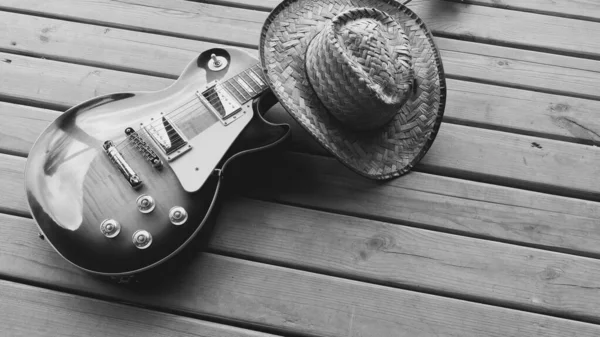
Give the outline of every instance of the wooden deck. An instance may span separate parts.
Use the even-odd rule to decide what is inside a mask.
[[[263,22],[278,0],[213,0],[207,1],[161,0],[0,0],[0,253],[0,335],[5,336],[380,336],[557,336],[600,336],[600,147],[600,3],[596,0],[472,0],[463,1],[414,0],[409,4],[434,32],[447,73],[448,99],[444,122],[432,149],[411,174],[384,184],[368,181],[351,172],[327,154],[277,105],[266,115],[270,120],[289,122],[295,128],[290,149],[266,162],[267,170],[250,170],[239,179],[244,182],[227,193],[208,243],[174,281],[161,287],[129,289],[99,280],[71,266],[40,239],[27,207],[23,185],[23,170],[29,149],[40,132],[65,109],[93,96],[119,91],[156,90],[168,86],[198,52],[223,43],[256,51]]]

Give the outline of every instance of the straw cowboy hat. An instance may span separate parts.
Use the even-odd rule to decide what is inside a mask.
[[[267,81],[281,104],[317,141],[349,168],[362,175],[374,179],[388,179],[405,174],[425,155],[432,143],[440,126],[445,105],[446,87],[441,59],[430,32],[416,14],[400,3],[390,0],[284,0],[271,12],[262,29],[260,44],[260,57]]]

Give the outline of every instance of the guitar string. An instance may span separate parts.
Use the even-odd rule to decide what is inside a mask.
[[[214,101],[210,101],[212,100],[221,93],[228,91],[232,96],[236,96],[230,93],[231,90],[227,89],[224,84],[226,83],[230,85],[234,89],[238,92],[240,97],[247,101],[253,97],[251,94],[246,94],[249,96],[247,99],[245,94],[244,94],[232,84],[229,84],[229,80],[223,84],[218,84],[215,86],[216,88],[209,96],[205,96],[205,99],[209,101],[209,103],[214,104]],[[170,116],[171,119],[180,114],[181,112],[174,115],[172,114],[184,106],[197,99],[198,98],[194,98],[180,106],[172,111],[163,116]],[[265,86],[263,85],[262,87],[256,84],[249,88],[256,93],[263,91]],[[158,119],[155,121],[150,123],[145,127],[151,126],[155,126],[162,122],[162,119]],[[258,87],[259,90],[254,89],[254,86]],[[244,89],[244,92],[248,93],[248,90]],[[135,131],[139,131],[141,129]]]
[[[201,109],[204,106],[198,97],[195,97],[166,114],[163,116],[170,116],[169,122],[174,123],[183,119],[186,116],[182,116],[176,119],[175,117],[191,111],[189,110],[202,110],[203,114],[209,112],[207,108]],[[215,88],[212,93],[205,97],[212,105],[215,102],[210,102],[221,93],[227,91],[231,91],[223,84],[217,84],[214,88]],[[119,142],[116,146],[117,149],[122,151],[130,147],[137,147],[138,145],[134,142],[128,141],[130,137],[126,137],[123,141]],[[163,122],[161,117],[155,121],[136,130],[136,134],[143,130],[148,134],[152,132],[148,128],[153,128],[158,124]],[[167,125],[164,129],[169,137],[174,134],[179,133],[171,125]],[[242,98],[247,101],[253,97],[251,94],[248,99],[244,94],[242,94],[233,84],[228,84],[233,88],[237,90]],[[260,86],[256,84],[259,90],[263,91],[265,86]],[[195,103],[184,109],[183,107],[195,101]],[[249,86],[252,91],[258,93],[259,91]],[[179,110],[182,110],[175,114],[174,113]],[[248,92],[245,88],[244,92]],[[199,109],[195,107],[200,106]],[[232,93],[228,93],[234,96]],[[237,96],[235,100],[238,100]],[[228,83],[228,81],[223,83]]]
[[[178,118],[174,118],[187,112],[192,108],[201,104],[200,98],[195,97],[180,106],[164,116],[170,116],[169,122],[174,123],[184,118],[185,116]],[[212,100],[225,90],[228,88],[219,86],[212,93],[205,97],[213,106],[216,102]],[[151,132],[149,129],[153,129],[156,125],[163,122],[161,117],[155,121],[145,126],[143,126],[135,131],[138,132],[142,130],[142,129],[148,133]],[[169,125],[164,128],[169,136],[177,132]],[[117,149],[123,149],[128,145],[124,143],[128,140],[126,139],[117,144]],[[184,109],[182,108],[192,102],[196,102],[191,106],[187,107]],[[201,109],[203,113],[210,112],[206,109]],[[244,95],[240,95],[244,100],[248,100]],[[177,113],[172,114],[178,110],[182,110]],[[250,95],[248,99],[254,97]],[[253,89],[253,91],[258,92],[257,90]]]
[[[205,97],[212,105],[213,103],[209,101],[213,99],[218,95],[226,91],[233,96],[236,96],[224,85],[227,84],[238,92],[240,97],[247,101],[253,97],[250,93],[247,99],[244,94],[233,84],[229,82],[237,83],[247,94],[250,91],[244,89],[242,85],[233,81],[237,77],[242,77],[239,75],[226,81],[222,84],[218,83],[212,88],[215,88],[212,93],[208,96]],[[246,83],[250,89],[256,93],[263,91],[265,86],[264,84],[264,80],[260,79],[255,70],[253,72],[263,84],[262,86],[258,84],[258,82],[246,73],[259,65],[255,65],[241,72],[246,75],[252,80],[250,81],[242,78],[242,82]],[[170,116],[172,122],[175,122],[174,117],[188,110],[187,108],[174,115],[172,114],[184,106],[196,100],[200,101],[199,98],[194,98],[183,104],[163,116]],[[116,145],[117,149],[127,147],[127,144],[123,145],[128,139],[128,136],[125,139]],[[162,122],[162,117],[147,125],[153,127]],[[134,131],[138,132],[143,129],[147,132],[150,132],[144,126]],[[171,126],[171,130],[167,130],[167,132],[175,133],[176,131]],[[258,87],[259,91],[253,88],[255,84]]]

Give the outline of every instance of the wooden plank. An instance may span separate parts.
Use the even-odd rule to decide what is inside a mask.
[[[248,337],[265,337],[274,335],[266,334],[219,324],[113,303],[58,292],[6,281],[0,281],[0,317],[2,317],[2,336],[98,336],[102,335],[111,336],[175,336]]]
[[[360,217],[465,235],[485,238],[574,253],[587,256],[600,257],[600,233],[599,228],[600,208],[598,203],[533,192],[415,172],[384,184],[363,179],[346,169],[334,159],[302,154],[289,153],[277,158],[273,158],[253,168],[246,168],[254,179],[248,180],[240,178],[237,187],[244,185],[243,194],[256,198]],[[259,169],[268,165],[269,171]]]
[[[205,253],[200,254],[187,266],[181,266],[181,270],[171,282],[137,287],[136,291],[96,279],[74,268],[52,251],[44,241],[36,239],[31,219],[0,215],[0,275],[24,279],[40,284],[124,302],[177,312],[184,312],[195,317],[210,317],[287,335],[334,336],[437,336],[441,335],[474,336],[542,336],[546,337],[583,336],[597,336],[600,332],[600,326],[586,323],[442,297],[349,280]]]
[[[571,18],[582,20],[600,21],[600,7],[595,0],[564,0],[560,1],[548,0],[458,0],[463,3],[477,5],[481,5],[505,9],[515,10],[555,16]],[[260,10],[269,11],[278,4],[278,0],[255,1],[257,0],[206,0],[202,2],[238,7],[250,8]],[[429,1],[427,0],[411,0],[407,7],[411,8],[413,4],[422,1]],[[403,3],[406,1],[398,1]]]
[[[600,148],[487,130],[444,123],[434,145],[419,166],[420,170],[446,175],[544,191],[597,200],[600,183],[595,177],[600,169],[594,164],[600,158]],[[118,91],[143,90],[158,90],[171,84],[173,80],[135,74],[13,55],[10,63],[0,63],[0,74],[7,80],[0,82],[0,93],[25,102],[46,102],[56,106],[69,106],[98,95]],[[279,115],[286,118],[291,122],[291,118],[280,109]],[[574,162],[578,164],[578,170],[571,169]],[[8,57],[9,54],[0,54],[0,57]],[[38,76],[42,70],[44,77]]]
[[[177,78],[183,68],[198,52],[218,45],[209,43],[158,35],[77,23],[12,13],[0,12],[0,20],[6,22],[4,30],[0,26],[0,45],[6,45],[5,51],[29,54],[48,58],[173,78]],[[435,38],[441,51],[446,73],[451,78],[473,79],[477,81],[593,99],[600,99],[600,62],[563,56],[442,38]],[[256,49],[258,40],[251,45]],[[252,48],[251,53],[258,54]]]
[[[29,55],[51,59],[127,71],[176,79],[188,63],[199,53],[206,49],[223,46],[219,44],[174,37],[101,26],[6,12],[0,12],[0,21],[6,24],[0,26],[0,45],[5,52]],[[256,49],[245,49],[253,53],[257,55]]]
[[[600,21],[600,7],[598,2],[594,0],[563,0],[559,1],[549,0],[468,0],[464,2],[475,4],[483,5],[514,10],[531,12],[549,15],[559,16],[573,18],[583,20]],[[424,1],[422,0],[413,0],[416,1]]]
[[[328,214],[245,200],[226,203],[211,243],[211,248],[230,254],[249,256],[253,259],[298,266],[304,261],[311,261],[310,269],[338,273],[347,277],[476,299],[482,301],[597,321],[591,313],[596,312],[595,298],[585,291],[595,291],[596,270],[600,269],[592,260],[508,245]],[[282,161],[297,171],[273,167],[269,172],[270,186],[278,186],[292,197],[277,190],[262,194],[287,202],[337,210],[360,209],[354,213],[389,215],[392,209],[403,220],[429,228],[441,225],[472,235],[486,230],[506,240],[566,247],[574,251],[588,250],[598,255],[598,241],[597,220],[577,215],[561,214],[554,206],[564,206],[564,211],[598,213],[597,205],[581,205],[580,201],[530,193],[520,196],[516,190],[501,194],[502,189],[495,187],[484,191],[485,186],[418,174],[415,179],[427,181],[430,189],[442,185],[448,190],[434,193],[401,181],[401,187],[374,190],[374,183],[368,184],[342,172],[340,165],[323,165],[325,158],[316,159],[304,156],[293,156]],[[298,168],[324,174],[320,182],[308,180],[310,173],[299,174]],[[18,200],[25,207],[22,195],[8,193],[0,202],[0,206],[11,200]],[[380,268],[384,265],[404,265],[408,268],[392,271]],[[345,178],[353,190],[339,191]],[[481,193],[489,195],[488,200],[473,200]],[[510,192],[515,195],[512,206],[501,198],[510,199]],[[280,178],[287,175],[295,177],[295,183]],[[453,198],[450,194],[467,190],[462,196]],[[0,174],[3,187],[10,178]],[[264,182],[267,177],[255,177],[254,182]],[[509,285],[516,275],[520,275],[517,283]],[[527,201],[531,204],[521,206],[516,203]],[[542,288],[539,282],[548,282]],[[318,185],[322,190],[313,190]]]
[[[9,96],[11,100],[35,105],[42,104],[59,109],[65,109],[83,101],[101,95],[116,92],[141,91],[150,91],[162,89],[171,84],[174,80],[105,69],[82,66],[4,53],[0,53],[0,60],[6,60],[0,63],[0,73],[3,79],[11,79],[0,81],[0,97]]]
[[[416,172],[402,178],[383,184],[363,179],[344,167],[334,159],[293,153],[268,159],[262,158],[258,167],[251,165],[252,160],[240,163],[248,173],[238,176],[235,170],[228,175],[237,180],[235,193],[243,193],[253,197],[389,222],[405,224],[436,230],[569,252],[587,256],[600,257],[600,232],[598,228],[600,208],[598,203],[479,183]],[[25,159],[13,156],[0,155],[0,186],[4,186],[4,193],[0,194],[0,211],[30,217],[23,189],[23,173]],[[242,179],[249,176],[255,176],[250,180]]]
[[[48,3],[40,4],[35,0],[4,0],[0,8],[8,10],[113,26],[202,39],[209,41],[233,43],[243,46],[249,46],[258,42],[258,35],[268,13],[225,6],[218,7],[214,5],[180,0],[171,0],[167,3],[160,0],[133,0],[125,1],[97,0],[93,1],[57,0]],[[479,6],[442,1],[420,1],[412,3],[411,7],[437,35],[496,44],[509,45],[600,59],[600,40],[591,38],[600,34],[600,23]],[[280,0],[267,0],[259,3],[262,7],[273,8]],[[255,0],[239,0],[246,6],[256,4]],[[222,3],[231,6],[231,1]]]
[[[231,43],[242,46],[257,43],[258,33],[264,22],[267,13],[181,0],[131,0],[123,1],[101,0],[60,0],[42,4],[35,0],[3,0],[0,5],[0,9],[15,10],[30,14],[48,16],[81,22],[82,21],[119,28],[131,29],[190,38],[201,38],[206,41]],[[52,33],[51,28],[44,33]]]
[[[17,155],[25,156],[39,135],[61,112],[56,111],[15,104],[0,102],[0,119],[2,123],[0,130],[0,152]]]
[[[599,322],[600,301],[596,295],[600,285],[600,260],[586,258],[453,235],[305,209],[243,199],[236,199],[224,205],[210,243],[210,248],[217,252],[287,266],[302,268],[342,277],[463,298],[485,303],[499,304],[513,308]]]
[[[3,29],[0,25],[0,44],[8,45],[7,50],[16,53],[34,54],[42,57],[160,76],[174,79],[199,51],[220,45],[190,40],[50,19],[12,13],[0,12],[0,21],[7,22],[5,34],[1,34]],[[600,102],[461,81],[448,80],[449,94],[445,116],[447,121],[456,123],[509,131],[587,144],[598,144],[600,126],[594,112],[600,109]],[[572,95],[589,95],[595,93],[600,85],[600,62],[488,45],[438,38],[437,42],[442,50],[447,74],[452,77],[469,78],[478,82],[495,83],[552,92],[565,92]],[[589,78],[589,85],[566,86],[562,83],[572,82],[577,78]],[[572,76],[571,68],[586,74],[581,76]],[[43,30],[52,31],[51,35],[39,34]],[[6,54],[5,58],[12,61],[13,57]],[[540,70],[532,76],[533,69]],[[585,83],[582,79],[575,83]],[[254,50],[246,49],[255,54]]]
[[[27,205],[24,187],[24,172],[26,160],[25,158],[2,154],[0,154],[0,179],[2,182],[2,187],[3,191],[0,195],[0,212],[12,214],[18,214],[24,216],[31,216]]]
[[[505,131],[590,145],[600,146],[600,121],[596,116],[600,108],[600,102],[564,96],[548,94],[505,87],[479,84],[471,82],[452,80],[447,80],[449,96],[444,116],[444,121]]]
[[[542,192],[599,201],[600,197],[600,186],[594,179],[600,169],[594,165],[595,158],[600,155],[600,148],[593,146],[586,146],[553,140],[444,123],[441,127],[433,146],[415,168],[418,171],[437,174],[513,187],[524,188]],[[268,113],[267,118],[272,121],[289,123],[292,127],[292,149],[303,152],[328,155],[291,117],[280,109]],[[577,165],[577,169],[573,170],[573,165]]]

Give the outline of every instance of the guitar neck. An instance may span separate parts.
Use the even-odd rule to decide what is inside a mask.
[[[224,88],[241,104],[243,104],[249,101],[263,93],[269,87],[263,75],[262,69],[259,63],[247,69],[225,81],[221,82],[220,86]]]

